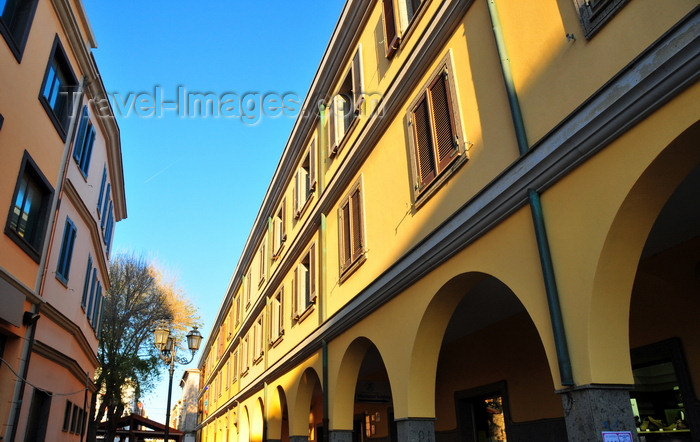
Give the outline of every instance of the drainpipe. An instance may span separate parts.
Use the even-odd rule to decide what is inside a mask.
[[[323,389],[323,440],[328,442],[329,438],[329,399],[328,372],[328,349],[326,340],[322,340],[322,367]]]
[[[546,232],[543,212],[539,196],[536,190],[528,189],[528,198],[531,209],[545,287],[557,355],[560,377],[563,386],[574,386],[570,357],[564,327],[564,323],[559,300],[559,296]],[[510,65],[495,0],[487,0],[488,8],[498,52],[515,131],[520,155],[524,155],[529,149],[524,123],[512,76]]]

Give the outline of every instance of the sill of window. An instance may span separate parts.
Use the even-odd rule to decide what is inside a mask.
[[[55,278],[66,288],[68,288],[68,280],[63,278],[63,277],[58,274],[55,274]]]
[[[256,365],[260,363],[263,359],[263,354],[260,354],[257,359],[253,360],[253,364]]]
[[[338,156],[349,142],[350,137],[355,128],[359,125],[358,120],[361,118],[356,114],[343,136],[343,137],[335,150],[334,156]]]
[[[249,371],[248,367],[247,369],[246,367],[245,371],[241,372],[240,376],[242,377],[247,376],[247,375]]]
[[[300,209],[298,209],[294,217],[297,221],[300,220],[303,215],[308,207],[309,207],[314,195],[314,192],[312,191]]]
[[[273,262],[277,260],[281,257],[283,249],[284,249],[284,244],[282,244],[279,248],[272,256],[272,260]]]
[[[452,165],[431,182],[423,191],[414,191],[414,196],[413,211],[414,213],[421,207],[455,174],[458,169],[468,161],[468,156],[466,152],[462,152]]]
[[[311,315],[315,308],[315,304],[309,304],[311,305],[307,306],[305,310],[299,314],[295,316],[295,320],[297,324],[301,323],[303,321],[309,316]]]
[[[49,118],[52,122],[61,140],[65,143],[67,135],[66,130],[62,125],[51,106],[43,95],[40,94],[39,99],[47,114]]]
[[[261,288],[265,282],[265,277],[262,277],[259,282],[258,284],[258,288]]]
[[[279,336],[274,340],[270,342],[270,348],[275,348],[283,339],[284,331],[281,331]]]
[[[427,6],[430,2],[430,0],[426,0],[421,2],[418,9],[414,14],[411,20],[408,24],[405,30],[400,37],[398,48],[394,52],[394,54],[402,50],[412,34],[417,27],[417,24],[425,13],[428,8]]]
[[[339,284],[342,284],[346,280],[366,261],[367,257],[367,251],[363,251],[362,255],[355,260],[352,264],[345,269],[341,271],[341,274],[339,280]]]
[[[6,235],[32,259],[37,263],[40,263],[40,256],[39,252],[34,249],[25,239],[9,227],[9,220],[7,225],[4,231]]]

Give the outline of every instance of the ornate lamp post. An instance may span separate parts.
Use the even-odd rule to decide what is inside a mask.
[[[176,362],[182,365],[189,364],[193,359],[196,352],[201,344],[202,336],[196,326],[186,335],[188,347],[191,352],[191,356],[189,360],[185,358],[181,358],[176,355],[176,347],[168,325],[165,321],[161,321],[154,330],[154,345],[160,352],[160,357],[166,365],[169,365],[169,378],[167,403],[164,440],[167,442],[169,437],[169,426],[171,402],[173,376]]]

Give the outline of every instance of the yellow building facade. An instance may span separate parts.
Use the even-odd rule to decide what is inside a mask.
[[[246,243],[200,360],[201,379],[199,437],[201,441],[535,441],[700,440],[700,330],[694,322],[700,307],[700,154],[699,17],[697,1],[558,0],[534,2],[511,0],[347,0]]]
[[[119,129],[109,104],[101,77],[91,53],[96,42],[80,0],[8,0],[0,3],[0,191],[0,222],[4,230],[0,240],[0,441],[85,441],[85,432],[95,388],[92,380],[99,365],[97,357],[102,299],[109,286],[108,263],[115,222],[127,217]]]

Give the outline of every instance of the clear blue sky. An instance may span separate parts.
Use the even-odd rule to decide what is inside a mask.
[[[251,2],[214,0],[203,2],[165,1],[160,0],[112,2],[101,0],[83,0],[99,47],[94,52],[107,91],[121,101],[116,113],[120,125],[126,189],[128,218],[117,224],[113,250],[133,252],[148,257],[177,276],[183,289],[199,309],[206,339],[268,185],[295,120],[283,115],[275,117],[261,116],[254,125],[242,122],[239,107],[229,108],[227,115],[183,118],[172,103],[154,112],[152,98],[160,93],[164,102],[177,102],[179,85],[189,92],[210,92],[224,99],[242,98],[249,92],[297,95],[303,101],[344,4],[343,0],[313,0]],[[157,390],[142,399],[151,418],[164,422],[168,375],[164,372]],[[173,403],[179,398],[182,367],[175,374]],[[139,112],[132,103],[139,93],[144,101]]]

